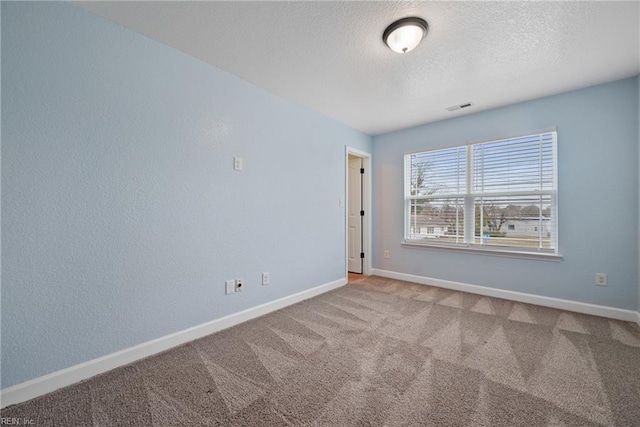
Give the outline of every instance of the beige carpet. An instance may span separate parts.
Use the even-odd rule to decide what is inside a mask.
[[[217,425],[284,426],[288,425],[357,426],[586,426],[597,425],[640,426],[640,328],[634,324],[380,278],[362,278],[345,287],[50,394],[3,410],[1,416],[33,419],[34,425],[79,426],[202,426]]]

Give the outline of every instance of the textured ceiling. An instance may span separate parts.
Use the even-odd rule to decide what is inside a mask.
[[[273,93],[373,135],[640,74],[640,2],[273,2],[256,2],[90,2],[77,4],[124,26],[221,68]],[[429,34],[415,50],[403,56],[393,52],[381,41],[382,31],[393,21],[408,16],[420,16],[429,22]],[[446,107],[471,101],[473,107],[453,112],[446,111]]]

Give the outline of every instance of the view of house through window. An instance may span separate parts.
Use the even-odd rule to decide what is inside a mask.
[[[511,249],[520,251],[557,253],[556,180],[556,151],[557,135],[555,131],[544,133],[405,155],[405,242],[482,248]]]

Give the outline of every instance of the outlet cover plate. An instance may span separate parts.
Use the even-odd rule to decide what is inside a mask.
[[[235,292],[235,280],[227,280],[225,283],[225,293],[227,294],[231,294]]]

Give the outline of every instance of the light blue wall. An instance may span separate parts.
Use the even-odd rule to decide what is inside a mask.
[[[416,275],[627,309],[635,309],[638,289],[638,101],[638,77],[602,85],[374,137],[374,249],[373,260],[375,268]],[[558,128],[559,232],[559,249],[565,260],[553,262],[448,252],[430,249],[402,247],[403,231],[403,156],[405,152],[545,129],[554,126]],[[608,272],[609,287],[599,287],[594,284],[596,272]],[[382,259],[384,249],[390,250],[391,259]]]
[[[345,195],[345,144],[371,153],[371,137],[282,99],[207,64],[67,4],[2,2],[2,333],[2,388],[6,387],[122,349],[344,277],[345,267],[345,213],[338,200]],[[244,278],[245,290],[239,294],[224,296],[224,279]],[[232,171],[233,156],[244,158],[244,172]],[[262,271],[271,272],[271,286],[259,286]]]

